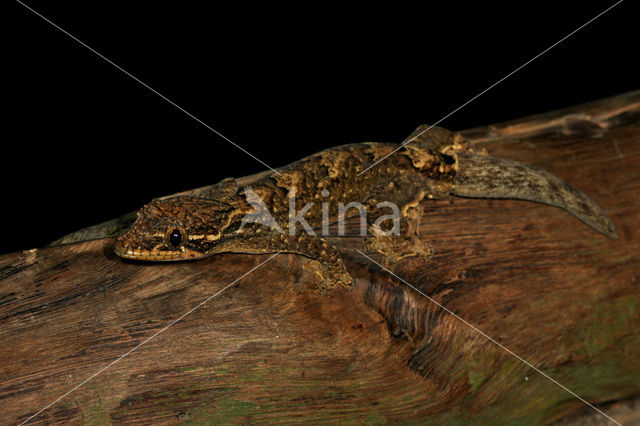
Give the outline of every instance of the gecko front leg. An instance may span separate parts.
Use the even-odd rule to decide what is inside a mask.
[[[389,234],[390,230],[381,229],[372,225],[368,228],[370,233],[365,240],[363,247],[367,251],[380,253],[382,256],[380,263],[386,268],[390,270],[394,270],[398,262],[403,259],[408,257],[415,256],[420,257],[426,260],[432,256],[433,250],[431,246],[419,238],[418,228],[423,209],[420,205],[416,205],[409,208],[406,213],[401,216],[399,226],[399,235]]]
[[[385,268],[393,270],[399,261],[408,257],[417,256],[427,260],[433,255],[433,249],[419,238],[419,227],[423,209],[420,203],[425,196],[425,183],[418,179],[412,179],[406,176],[397,176],[383,186],[375,189],[366,201],[368,228],[368,235],[364,242],[364,249],[371,252],[379,252],[382,256],[380,262]],[[385,201],[395,199],[397,203],[385,203]]]
[[[215,253],[227,252],[256,254],[280,252],[298,254],[314,260],[309,266],[305,266],[305,269],[314,272],[320,280],[317,289],[324,294],[338,285],[349,289],[353,283],[353,279],[347,271],[341,256],[337,249],[329,244],[322,238],[305,233],[292,235],[260,225],[246,225],[241,232],[220,241]]]

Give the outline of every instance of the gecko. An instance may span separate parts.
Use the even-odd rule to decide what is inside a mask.
[[[351,217],[359,214],[365,218],[366,235],[363,241],[363,250],[380,253],[383,266],[392,269],[403,258],[413,256],[429,259],[433,253],[432,247],[419,238],[418,229],[423,210],[422,201],[452,196],[525,200],[562,208],[607,237],[616,239],[619,232],[601,207],[580,191],[545,170],[506,159],[497,158],[475,151],[471,143],[458,134],[441,127],[419,126],[401,145],[399,149],[374,168],[366,169],[398,148],[398,144],[370,142],[333,147],[304,158],[264,176],[250,186],[240,187],[234,178],[225,179],[203,194],[152,200],[139,211],[132,226],[115,240],[115,253],[124,258],[151,261],[171,261],[199,259],[222,252],[261,254],[278,252],[299,254],[312,260],[310,268],[319,278],[318,290],[323,294],[338,286],[350,288],[354,281],[346,268],[339,251],[313,230],[335,222],[340,216]],[[397,217],[392,215],[389,202],[397,207]],[[360,208],[343,209],[355,201]]]

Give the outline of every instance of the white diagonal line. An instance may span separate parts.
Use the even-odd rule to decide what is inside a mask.
[[[472,324],[462,318],[417,288],[389,270],[359,250],[356,249],[361,255],[369,260],[391,275],[405,284],[454,317],[493,343],[545,377],[566,391],[586,404],[597,412],[618,425],[623,426],[618,422],[593,405],[551,377],[497,341],[489,336]]]
[[[553,48],[567,39],[624,1],[625,0],[620,0],[597,15],[570,33],[535,56],[505,76],[455,109],[410,139],[404,142],[388,154],[369,166],[356,176],[359,176],[386,159],[409,143],[464,107],[496,86],[520,70],[546,53]]]
[[[260,163],[279,175],[282,174],[222,134],[198,118],[188,111],[154,89],[147,84],[124,69],[97,51],[50,20],[21,1],[19,0],[15,0],[20,4],[72,39],[98,56],[143,86],[193,119],[211,131]]]
[[[214,298],[257,269],[282,252],[280,250],[235,280],[182,315],[128,351],[74,387],[58,398],[41,409],[37,412],[26,419],[20,425],[26,424],[32,419],[71,393],[91,380],[95,377],[127,356],[181,320],[209,301]]]

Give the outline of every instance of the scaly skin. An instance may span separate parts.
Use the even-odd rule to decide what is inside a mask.
[[[319,290],[327,291],[339,284],[348,288],[354,281],[346,270],[340,254],[321,237],[304,229],[300,222],[290,223],[290,201],[295,200],[294,217],[308,203],[313,203],[302,216],[312,229],[338,220],[340,203],[360,202],[364,206],[368,229],[364,249],[383,253],[383,265],[392,268],[399,259],[409,256],[430,257],[432,249],[418,238],[418,222],[422,212],[420,202],[424,199],[436,199],[452,195],[481,198],[515,198],[544,203],[563,208],[610,238],[618,238],[615,226],[600,207],[579,191],[543,170],[511,161],[475,154],[468,143],[459,136],[441,128],[434,127],[403,147],[376,166],[358,176],[361,171],[393,151],[398,145],[382,143],[367,143],[346,145],[328,149],[298,161],[264,177],[250,187],[238,188],[234,179],[226,179],[214,186],[205,199],[185,196],[153,201],[141,209],[133,226],[116,240],[115,252],[122,257],[142,260],[165,261],[196,259],[223,252],[250,253],[273,253],[279,251],[300,254],[316,261],[312,269],[320,276]],[[376,207],[379,202],[392,202],[400,208],[399,235],[383,236],[372,226],[391,212],[390,207]],[[345,218],[361,214],[356,208],[344,211]],[[381,222],[383,230],[391,229],[391,218]],[[271,216],[259,215],[261,205]],[[242,221],[248,215],[253,215],[254,222]],[[421,126],[410,137],[418,134],[427,127]]]

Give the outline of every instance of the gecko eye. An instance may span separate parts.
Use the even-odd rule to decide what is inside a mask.
[[[186,240],[187,235],[185,230],[181,227],[175,226],[170,226],[165,233],[164,242],[167,247],[176,249],[181,247]]]

